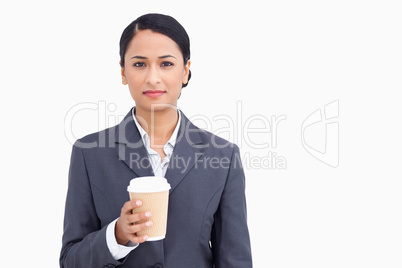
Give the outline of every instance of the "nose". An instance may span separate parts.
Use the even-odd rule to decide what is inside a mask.
[[[160,74],[157,68],[158,67],[152,66],[149,70],[147,74],[146,81],[146,83],[148,83],[153,86],[154,86],[161,82]]]

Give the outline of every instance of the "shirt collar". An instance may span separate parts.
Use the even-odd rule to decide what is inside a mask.
[[[137,120],[135,116],[135,106],[132,110],[132,116],[135,123],[139,131],[141,137],[145,146],[148,147],[150,147],[150,142],[149,137],[147,133],[141,126]],[[177,110],[178,114],[178,121],[176,126],[170,138],[167,143],[169,143],[173,148],[175,145],[181,121],[181,112],[178,108]]]

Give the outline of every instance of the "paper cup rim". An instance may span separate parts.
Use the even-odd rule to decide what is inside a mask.
[[[156,241],[161,240],[165,238],[165,235],[162,236],[150,237],[145,241]]]

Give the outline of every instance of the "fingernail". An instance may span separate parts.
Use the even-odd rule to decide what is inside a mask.
[[[146,222],[145,225],[149,227],[150,226],[152,226],[152,222],[150,221]]]
[[[145,234],[143,237],[144,240],[147,240],[148,238],[147,234],[146,236]]]
[[[145,215],[147,217],[151,217],[151,212],[146,212]]]
[[[141,206],[142,205],[142,201],[138,200],[137,199],[136,204],[137,206]]]

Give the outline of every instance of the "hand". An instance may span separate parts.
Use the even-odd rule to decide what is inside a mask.
[[[142,206],[142,200],[135,200],[133,201],[129,201],[124,204],[121,210],[120,218],[117,221],[115,227],[115,234],[117,243],[121,245],[126,245],[130,241],[134,243],[143,243],[148,239],[148,235],[138,236],[135,234],[140,231],[148,228],[152,225],[152,221],[146,221],[140,224],[135,224],[141,220],[145,220],[151,216],[151,212],[142,212],[133,214],[132,211],[133,209]]]

